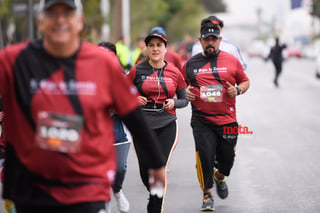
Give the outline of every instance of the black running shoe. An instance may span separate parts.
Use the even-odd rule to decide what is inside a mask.
[[[214,175],[214,179],[215,183],[218,196],[222,199],[224,199],[228,197],[228,187],[225,180],[227,178],[225,178],[222,180],[217,180],[216,177],[215,172],[216,174],[217,170],[215,170]]]

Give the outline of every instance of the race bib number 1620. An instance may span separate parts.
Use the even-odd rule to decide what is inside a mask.
[[[40,148],[48,150],[66,153],[75,153],[79,151],[81,142],[81,135],[83,124],[83,120],[82,116],[75,115],[71,115],[59,114],[47,112],[38,112],[38,119],[36,135],[36,143]]]

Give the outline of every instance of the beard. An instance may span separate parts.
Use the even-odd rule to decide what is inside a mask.
[[[209,46],[206,47],[204,51],[205,55],[208,57],[212,57],[217,55],[218,53],[218,52],[214,46],[209,45]]]

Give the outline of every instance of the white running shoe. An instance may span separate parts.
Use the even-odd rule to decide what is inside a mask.
[[[121,213],[125,213],[129,212],[130,206],[129,202],[125,196],[122,190],[121,189],[118,193],[114,193],[114,195],[117,205],[118,209]]]

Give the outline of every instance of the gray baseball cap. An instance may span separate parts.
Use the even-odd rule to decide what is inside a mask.
[[[80,0],[41,0],[39,6],[40,7],[40,11],[46,10],[52,6],[59,3],[62,4],[68,5],[70,7],[74,9],[80,9],[80,6],[82,9],[82,5]]]

